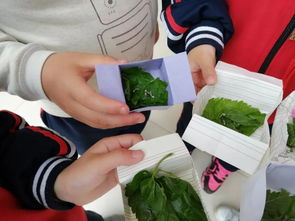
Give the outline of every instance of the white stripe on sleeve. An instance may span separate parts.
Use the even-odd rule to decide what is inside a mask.
[[[221,38],[222,40],[223,38],[223,33],[218,29],[214,27],[206,26],[202,26],[198,27],[190,31],[191,32],[187,35],[186,40],[186,42],[188,38],[192,35],[198,32],[205,31],[212,32],[218,34]]]
[[[186,50],[190,45],[190,44],[197,40],[204,39],[211,39],[215,41],[222,46],[223,49],[224,47],[224,45],[222,41],[217,37],[213,35],[207,34],[199,34],[201,35],[197,35],[189,39],[186,43]]]
[[[161,16],[161,19],[166,30],[167,36],[170,40],[176,41],[180,40],[183,36],[183,34],[177,35],[172,34],[169,29],[167,25],[166,21],[164,17],[164,12],[162,12],[160,18]]]

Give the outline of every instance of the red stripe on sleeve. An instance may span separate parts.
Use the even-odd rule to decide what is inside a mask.
[[[176,3],[178,3],[182,1],[183,0],[176,0]]]
[[[186,33],[185,32],[189,29],[188,28],[184,27],[181,26],[176,23],[172,15],[171,6],[170,4],[166,9],[166,13],[167,19],[170,25],[174,31],[180,34]]]
[[[68,150],[68,146],[65,140],[64,140],[60,137],[50,132],[37,127],[29,126],[25,128],[27,128],[32,130],[32,131],[40,133],[47,137],[48,137],[53,140],[57,142],[59,144],[60,148],[58,155],[63,155],[67,154]]]

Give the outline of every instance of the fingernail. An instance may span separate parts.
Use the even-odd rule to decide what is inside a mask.
[[[145,121],[145,117],[144,116],[140,116],[138,117],[137,118],[137,123],[143,123]]]
[[[132,158],[137,159],[142,158],[143,154],[142,151],[137,150],[133,150],[135,151],[132,151]]]
[[[128,108],[124,107],[121,107],[120,112],[121,114],[125,114],[129,113],[129,112]]]

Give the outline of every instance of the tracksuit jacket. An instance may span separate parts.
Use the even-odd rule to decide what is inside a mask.
[[[87,220],[86,215],[83,209],[70,203],[62,201],[56,198],[53,190],[53,186],[56,178],[60,172],[77,158],[77,153],[74,146],[68,141],[50,130],[40,127],[29,126],[21,117],[9,111],[0,111],[0,220],[20,220],[24,221],[28,220],[32,221],[47,220]]]

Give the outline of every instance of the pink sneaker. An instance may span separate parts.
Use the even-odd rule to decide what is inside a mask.
[[[203,172],[202,177],[202,188],[208,193],[213,193],[219,189],[222,184],[229,174],[234,173],[224,168],[220,163],[217,157],[212,157],[212,162],[210,166]]]

